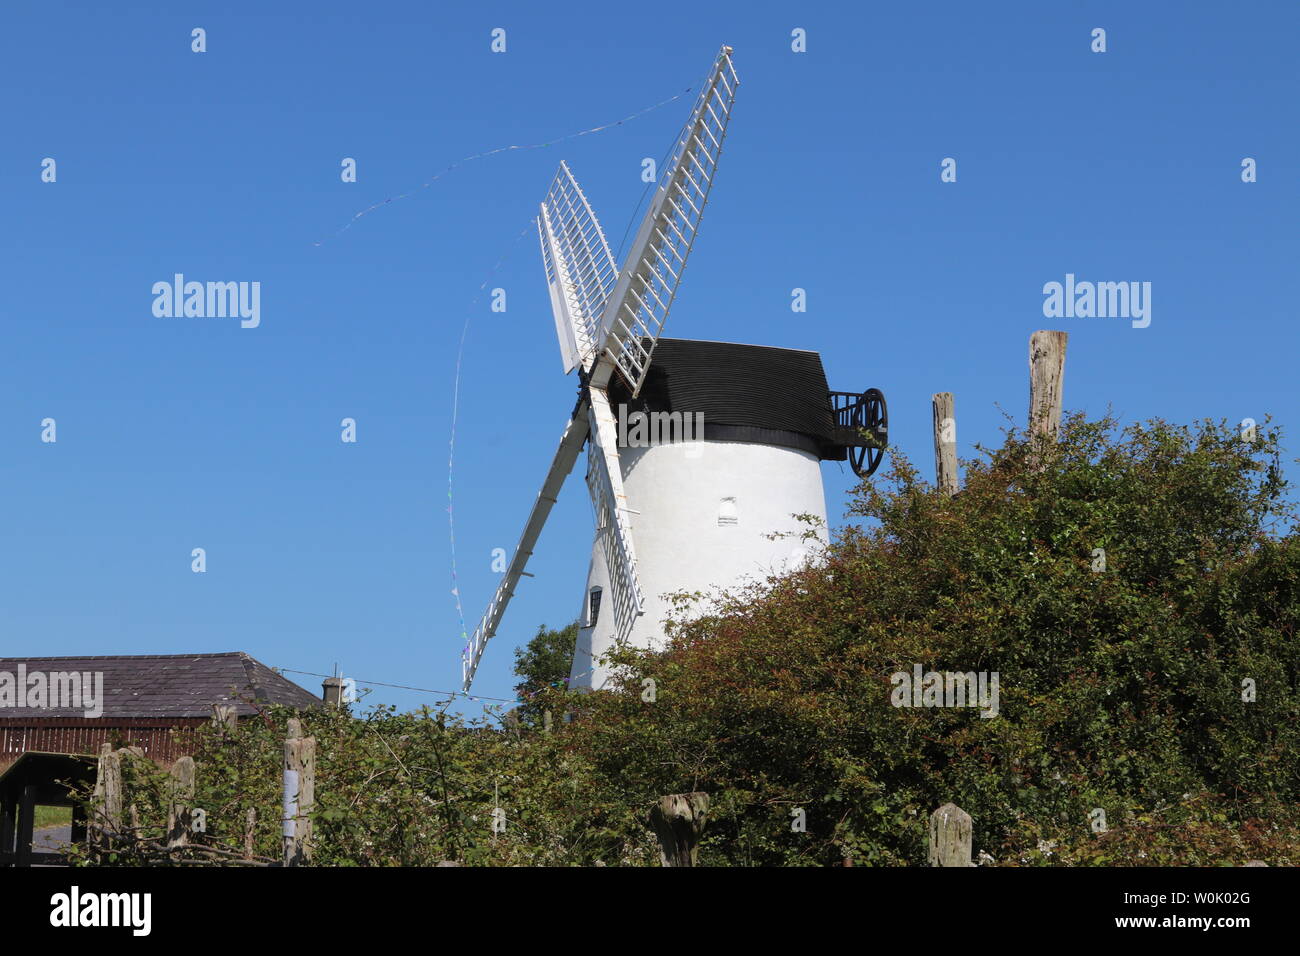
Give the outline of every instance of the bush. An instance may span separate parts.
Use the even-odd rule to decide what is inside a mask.
[[[1300,794],[1300,726],[1297,695],[1300,546],[1279,468],[1276,431],[1249,445],[1225,424],[1182,428],[1155,422],[1118,432],[1114,423],[1072,416],[1055,447],[1036,446],[1015,432],[983,460],[966,463],[966,487],[952,499],[930,487],[897,455],[885,483],[860,487],[851,511],[869,522],[843,530],[817,567],[730,593],[720,612],[678,627],[668,654],[624,653],[629,675],[625,691],[583,698],[570,733],[600,774],[641,797],[700,788],[715,796],[703,860],[717,864],[835,863],[845,854],[863,862],[922,864],[928,814],[950,799],[973,815],[977,846],[1000,854],[1030,824],[1038,839],[1072,841],[1091,836],[1090,815],[1100,807],[1112,825],[1193,799],[1215,803],[1226,825],[1275,815]],[[927,671],[996,672],[1000,677],[1000,715],[985,720],[973,709],[890,707],[891,675],[919,664]],[[641,680],[654,678],[659,702],[640,701]],[[806,812],[807,834],[790,829],[795,808]],[[1246,679],[1254,681],[1256,700],[1242,700]]]
[[[1009,431],[1002,446],[966,464],[966,487],[944,497],[896,453],[885,479],[858,487],[850,511],[860,522],[843,529],[810,568],[726,592],[711,613],[674,624],[664,653],[619,649],[623,678],[616,690],[577,695],[550,678],[568,669],[554,631],[542,630],[518,660],[525,719],[498,723],[378,710],[360,719],[337,711],[303,715],[304,731],[317,737],[316,864],[424,865],[448,858],[481,865],[647,865],[657,858],[646,815],[659,795],[704,789],[713,798],[700,863],[722,865],[924,864],[928,814],[952,800],[972,815],[980,860],[1010,865],[1300,862],[1300,704],[1296,693],[1300,651],[1300,539],[1279,467],[1279,435],[1268,428],[1250,445],[1224,423],[1177,427],[1157,421],[1125,428],[1075,415],[1051,447]],[[196,757],[211,837],[239,846],[247,808],[258,807],[258,852],[279,856],[279,774],[285,715],[267,714],[228,737],[209,731]],[[892,707],[893,674],[926,671],[998,674],[997,716],[986,720],[975,707]],[[497,807],[505,811],[504,833],[490,826]],[[548,709],[557,717],[548,733],[537,718]]]

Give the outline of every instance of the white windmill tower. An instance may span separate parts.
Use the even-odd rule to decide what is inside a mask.
[[[537,217],[542,254],[565,372],[579,369],[580,395],[506,573],[462,656],[463,687],[468,691],[488,640],[495,634],[562,485],[587,442],[587,483],[593,503],[596,528],[570,685],[602,688],[611,675],[601,656],[618,640],[649,648],[661,643],[666,593],[732,586],[746,577],[782,569],[800,557],[789,540],[771,539],[772,532],[804,530],[796,514],[826,515],[819,461],[848,459],[859,476],[878,466],[888,437],[884,397],[874,388],[864,393],[829,392],[817,353],[756,346],[660,338],[713,183],[738,85],[729,47],[723,46],[677,141],[621,270],[617,266],[597,220],[566,164],[562,163]],[[689,433],[636,439],[638,425],[664,419]]]

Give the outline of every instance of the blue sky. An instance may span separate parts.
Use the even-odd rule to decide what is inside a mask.
[[[955,392],[960,453],[998,439],[1003,411],[1024,417],[1028,334],[1041,327],[1069,331],[1066,407],[1134,419],[1277,418],[1294,432],[1300,151],[1295,3],[565,4],[380,3],[8,5],[0,32],[0,194],[5,212],[0,364],[0,654],[247,652],[271,665],[440,689],[459,686],[460,628],[450,591],[447,452],[458,341],[468,318],[454,480],[460,586],[471,628],[495,587],[491,549],[513,547],[574,399],[575,379],[563,377],[531,219],[560,159],[567,159],[616,246],[641,196],[641,158],[662,156],[689,109],[690,96],[604,132],[473,161],[420,189],[451,162],[504,145],[543,143],[629,115],[697,83],[722,42],[732,44],[742,85],[708,213],[667,334],[820,350],[833,389],[884,389],[895,443],[930,470],[930,394]],[[512,647],[577,614],[590,548],[590,505],[573,475],[474,686],[481,695],[510,696]],[[151,286],[180,272],[195,280],[261,282],[261,326],[243,330],[236,319],[155,318]],[[1044,282],[1079,279],[1152,282],[1152,322],[1042,317]],[[832,521],[842,516],[852,474],[833,462],[823,466]],[[379,687],[368,699],[412,707],[436,698]],[[476,297],[483,281],[508,292],[504,315]],[[415,189],[343,230],[357,210]],[[340,442],[342,418],[357,419],[358,443]],[[940,183],[942,158],[957,159],[958,182]],[[1257,159],[1258,183],[1241,182],[1242,158]],[[791,313],[792,288],[807,289],[808,312]],[[340,181],[342,158],[357,159],[358,182]],[[192,28],[207,30],[207,53],[190,52]],[[1092,28],[1107,30],[1107,53],[1090,52]],[[207,550],[207,573],[191,573],[192,548]],[[57,444],[40,442],[45,417],[57,419]],[[507,30],[504,55],[488,49],[494,27]],[[807,30],[807,53],[791,52],[792,29]],[[57,182],[41,182],[42,158],[57,160]]]

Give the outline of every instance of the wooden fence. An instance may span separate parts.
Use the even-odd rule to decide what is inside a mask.
[[[1063,382],[1068,332],[1040,329],[1031,335],[1029,349],[1030,387],[1028,426],[1030,437],[1053,442],[1059,431],[1063,402]],[[932,395],[932,411],[935,457],[936,486],[947,495],[958,494],[960,486],[956,450],[956,428],[954,395],[948,391]]]
[[[206,811],[194,805],[198,771],[192,756],[182,756],[171,767],[167,823],[161,835],[140,824],[136,806],[131,803],[124,784],[123,762],[146,757],[138,746],[116,749],[107,743],[102,746],[89,818],[88,839],[95,859],[102,859],[108,854],[119,851],[148,864],[192,864],[262,866],[298,866],[310,862],[312,851],[311,813],[314,807],[315,777],[315,738],[303,737],[299,719],[289,719],[284,749],[282,800],[282,855],[279,861],[254,853],[256,810],[249,808],[241,847],[221,843],[206,836]],[[233,719],[232,708],[214,708],[213,724],[228,726]]]

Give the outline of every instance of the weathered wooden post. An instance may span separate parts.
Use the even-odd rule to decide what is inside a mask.
[[[956,430],[953,395],[949,391],[932,395],[932,403],[936,475],[936,486],[945,494],[951,496],[959,490],[956,449]]]
[[[939,867],[967,867],[972,865],[972,818],[965,812],[951,802],[943,805],[931,815],[929,829],[929,865]]]
[[[196,772],[194,760],[189,756],[183,756],[176,761],[171,770],[171,799],[169,804],[167,846],[169,850],[186,845],[189,840],[192,817],[192,807],[195,791],[195,780]]]
[[[1063,399],[1063,381],[1068,333],[1062,331],[1038,330],[1031,335],[1029,353],[1030,377],[1030,398],[1029,421],[1031,436],[1042,436],[1049,441],[1054,441],[1059,430]]]
[[[283,862],[285,866],[296,866],[309,862],[311,855],[311,821],[309,816],[314,804],[315,738],[303,738],[299,719],[290,718],[284,752],[283,817]]]
[[[96,851],[107,851],[111,849],[115,838],[119,835],[122,827],[122,812],[123,808],[122,791],[121,752],[113,749],[112,744],[106,742],[101,745],[95,786],[92,798],[91,842]]]
[[[651,821],[660,845],[661,865],[667,867],[692,867],[696,865],[699,840],[705,827],[709,800],[708,794],[701,792],[662,796],[651,812]]]

